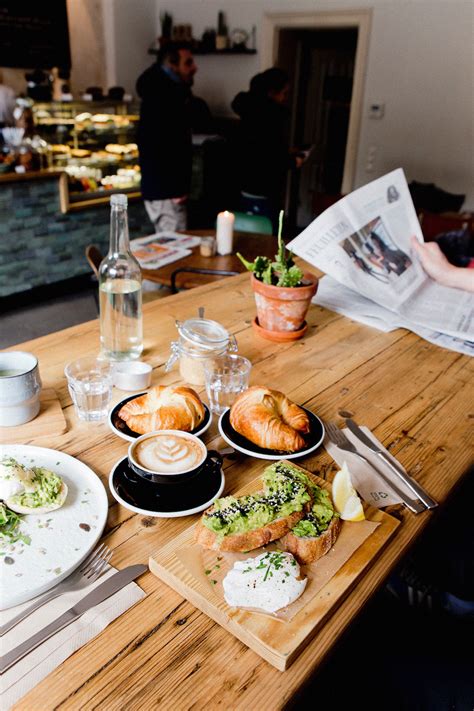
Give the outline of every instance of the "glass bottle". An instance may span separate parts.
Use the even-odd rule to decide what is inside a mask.
[[[100,318],[100,337],[102,353],[107,358],[114,361],[121,361],[139,358],[143,348],[142,323],[142,280],[140,266],[130,251],[127,212],[127,196],[123,194],[111,195],[110,251],[101,263],[99,270]]]

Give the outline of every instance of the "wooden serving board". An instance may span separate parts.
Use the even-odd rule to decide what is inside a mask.
[[[41,393],[40,398],[40,410],[38,415],[32,420],[24,424],[13,427],[0,427],[0,444],[26,443],[34,439],[62,434],[67,430],[67,423],[60,403],[54,388],[44,388]]]
[[[378,524],[363,542],[340,567],[332,571],[323,586],[288,620],[276,619],[270,616],[232,608],[210,588],[208,580],[200,580],[198,575],[194,575],[182,561],[182,551],[193,546],[193,535],[194,523],[173,540],[149,557],[150,571],[274,666],[281,671],[286,670],[313,637],[327,617],[332,614],[348,594],[359,578],[370,566],[399,525],[398,520],[377,509],[365,506],[366,520]],[[332,550],[312,566],[330,566],[329,557],[336,554],[338,543],[342,546],[344,528],[359,526],[358,523],[343,522],[342,531]],[[236,497],[262,489],[261,478],[259,477],[237,492]],[[331,490],[331,485],[310,472],[303,469],[321,487]],[[262,550],[249,552],[249,557]]]

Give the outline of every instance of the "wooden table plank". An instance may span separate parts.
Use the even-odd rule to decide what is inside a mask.
[[[314,408],[321,416],[338,421],[348,412],[374,432],[443,505],[462,478],[473,456],[469,433],[473,415],[469,388],[474,362],[466,356],[438,348],[401,329],[386,335],[313,305],[309,312],[307,337],[293,344],[276,344],[259,339],[250,328],[255,309],[246,274],[148,304],[144,310],[146,352],[143,357],[153,365],[153,384],[179,382],[179,371],[164,372],[170,341],[177,336],[174,321],[194,315],[198,306],[206,306],[206,315],[217,320],[237,336],[240,352],[253,361],[251,382],[278,386],[291,397]],[[102,634],[78,651],[16,705],[17,709],[139,709],[170,708],[280,709],[316,671],[343,632],[438,512],[426,512],[416,517],[398,505],[388,510],[403,522],[394,537],[371,568],[287,672],[278,672],[149,573],[139,579],[148,597],[106,628]],[[99,351],[97,320],[23,344],[21,349],[33,351],[39,358],[43,381],[58,392],[70,431],[37,443],[66,451],[93,467],[105,484],[111,467],[127,450],[127,444],[110,433],[106,425],[79,423],[74,414],[62,370],[68,358]],[[187,519],[160,520],[130,513],[112,500],[104,539],[115,551],[113,562],[119,567],[143,560],[182,531]],[[227,493],[234,491],[258,475],[263,463],[239,455],[225,463]],[[337,467],[323,449],[299,462],[331,481]],[[214,423],[205,438],[207,443],[222,443]],[[125,394],[115,391],[117,402]]]

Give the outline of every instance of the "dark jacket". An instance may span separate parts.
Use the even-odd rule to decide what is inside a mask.
[[[236,158],[239,166],[241,190],[256,195],[263,195],[279,201],[284,193],[288,169],[295,165],[295,160],[289,153],[288,141],[289,129],[289,114],[288,109],[265,97],[248,92],[240,92],[232,102],[232,110],[242,118],[238,134]]]
[[[142,177],[141,190],[144,199],[157,200],[178,197],[190,193],[192,158],[192,146],[191,123],[189,107],[191,94],[190,89],[184,84],[173,81],[159,65],[155,64],[148,68],[139,78],[136,86],[137,92],[142,101],[137,136]]]

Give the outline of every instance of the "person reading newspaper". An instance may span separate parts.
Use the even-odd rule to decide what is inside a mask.
[[[474,294],[474,271],[468,268],[456,266],[450,263],[436,242],[419,243],[414,236],[411,241],[411,246],[419,258],[422,265],[425,271],[430,277],[444,286],[465,290]]]
[[[398,169],[348,194],[320,215],[287,246],[296,254],[327,274],[321,281],[314,301],[322,305],[386,331],[399,327],[408,328],[430,341],[461,352],[474,354],[474,301],[468,288],[469,278],[458,279],[454,289],[453,278],[459,273],[449,270],[449,277],[443,277],[440,270],[436,271],[439,282],[430,277],[426,249],[431,257],[430,265],[436,256],[429,245],[425,245],[422,233],[403,170]],[[417,244],[413,246],[412,235]]]

